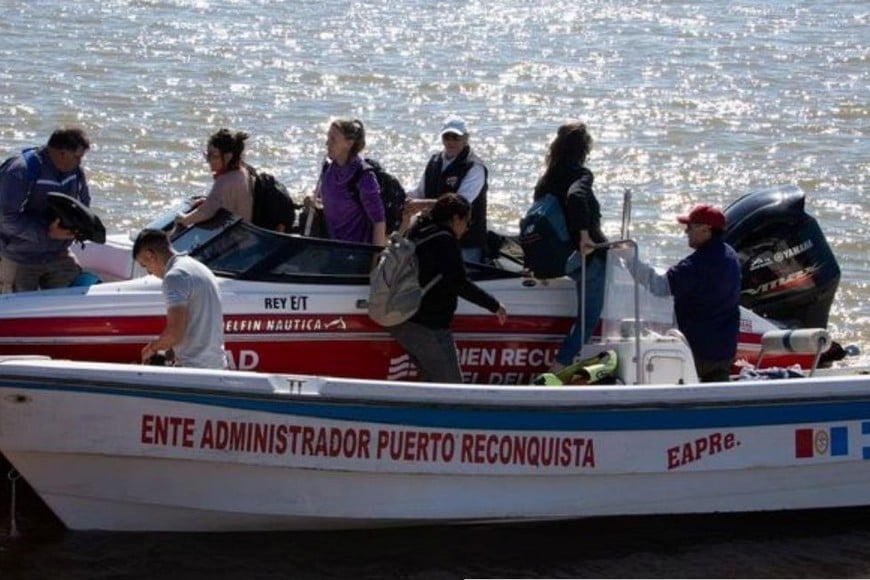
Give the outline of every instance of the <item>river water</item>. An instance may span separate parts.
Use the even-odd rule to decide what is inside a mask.
[[[95,209],[115,231],[136,231],[163,209],[206,189],[210,178],[201,155],[207,137],[221,126],[249,132],[247,161],[275,173],[299,200],[315,183],[331,118],[358,117],[367,124],[367,150],[408,186],[416,182],[430,153],[437,149],[439,123],[452,113],[470,122],[472,145],[490,167],[490,219],[497,230],[515,232],[558,124],[571,120],[585,120],[596,142],[590,161],[609,234],[618,231],[623,189],[633,190],[633,234],[652,263],[665,267],[689,252],[674,217],[698,202],[725,205],[752,189],[781,184],[800,185],[844,272],[831,314],[830,329],[839,342],[870,351],[870,264],[868,260],[870,148],[870,11],[865,1],[617,1],[395,1],[135,0],[3,2],[0,36],[0,152],[42,143],[59,124],[80,124],[95,143],[85,159]],[[860,510],[773,516],[644,519],[557,525],[356,534],[190,536],[70,534],[31,498],[20,523],[24,538],[5,541],[0,552],[2,578],[278,577],[449,578],[468,576],[660,576],[865,576],[870,574],[870,512]]]

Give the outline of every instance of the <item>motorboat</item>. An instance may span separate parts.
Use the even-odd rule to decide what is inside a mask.
[[[386,331],[367,317],[368,275],[378,247],[272,232],[246,224],[230,214],[220,213],[212,219],[172,235],[174,248],[203,262],[217,274],[223,303],[225,343],[234,369],[394,380],[414,379],[417,372],[410,359]],[[139,362],[141,347],[161,331],[165,323],[165,307],[158,279],[136,269],[128,236],[110,235],[106,244],[85,244],[76,248],[83,266],[104,281],[98,284],[0,296],[0,355],[41,355],[59,359],[124,363]],[[742,309],[738,358],[751,364],[757,360],[763,333],[785,326],[768,315],[772,312],[785,317],[808,312],[817,313],[811,321],[788,325],[826,327],[829,304],[819,300],[820,291],[832,300],[840,272],[819,229],[802,231],[794,223],[816,223],[803,210],[803,194],[798,188],[786,187],[748,194],[725,211],[744,262],[745,295],[753,301]],[[504,327],[491,314],[461,300],[453,326],[465,383],[526,384],[549,368],[576,315],[575,284],[567,277],[539,281],[523,270],[521,251],[510,236],[493,236],[488,264],[466,263],[470,277],[505,304],[509,317]],[[808,365],[812,359],[796,353],[784,353],[765,361],[773,366]],[[607,301],[616,304],[632,298],[631,284],[609,284]],[[667,300],[655,308],[660,331],[673,322],[672,306]],[[175,209],[156,219],[151,227],[172,228]],[[645,305],[654,304],[654,297],[642,296]]]
[[[646,312],[625,317],[591,346],[615,358],[610,384],[502,385],[446,384],[233,370],[224,371],[62,360],[23,355],[0,358],[0,451],[67,527],[74,530],[189,532],[267,531],[518,522],[632,515],[764,511],[870,505],[870,368],[832,366],[820,370],[815,364],[831,339],[824,329],[778,330],[763,335],[761,358],[797,350],[814,361],[800,372],[773,374],[762,368],[740,380],[698,384],[691,352],[678,330],[657,331]]]
[[[62,359],[62,352],[102,358],[136,358],[140,338],[162,324],[158,281],[147,278],[30,295],[54,297],[55,317],[22,311],[21,341],[52,346],[34,330],[40,323],[76,328],[52,353],[0,356],[0,452],[67,527],[74,530],[206,532],[335,529],[556,520],[631,515],[764,511],[870,505],[870,368],[854,364],[818,365],[832,341],[825,328],[766,329],[758,339],[755,361],[727,382],[699,383],[690,346],[675,327],[669,299],[643,295],[627,269],[638,248],[629,238],[608,244],[607,297],[598,333],[586,347],[575,376],[543,374],[529,382],[526,375],[543,369],[570,317],[556,302],[575,290],[570,280],[534,281],[505,267],[482,266],[472,274],[502,298],[515,320],[505,331],[469,308],[460,313],[457,333],[466,377],[488,384],[419,383],[408,369],[393,364],[390,344],[364,315],[364,279],[373,255],[372,248],[268,234],[225,216],[219,223],[189,230],[174,242],[219,272],[229,338],[256,351],[259,370],[211,370]],[[81,301],[115,306],[83,311]],[[592,371],[596,360],[607,360],[607,372]],[[540,361],[525,349],[540,343]],[[522,376],[506,381],[507,370]]]
[[[373,246],[275,233],[251,226],[224,212],[208,222],[190,228],[173,238],[173,247],[202,261],[217,274],[223,307],[225,342],[233,369],[272,372],[294,372],[363,378],[394,379],[411,378],[417,373],[405,352],[367,314],[368,276],[379,249]],[[54,290],[0,296],[0,354],[36,354],[65,359],[124,363],[139,362],[141,347],[165,325],[165,306],[159,278],[134,274],[131,279]],[[521,267],[469,266],[473,278],[504,303],[512,316],[502,327],[495,316],[468,303],[461,306],[454,325],[467,382],[529,383],[534,373],[549,367],[557,345],[574,320],[574,285],[568,278],[541,283],[522,276]],[[87,245],[84,251],[108,252],[105,246]]]

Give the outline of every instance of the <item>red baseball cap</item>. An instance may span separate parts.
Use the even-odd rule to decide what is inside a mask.
[[[701,204],[694,207],[687,216],[679,216],[677,219],[678,222],[683,224],[696,223],[707,225],[716,230],[725,230],[726,220],[724,215],[719,209],[707,204]]]

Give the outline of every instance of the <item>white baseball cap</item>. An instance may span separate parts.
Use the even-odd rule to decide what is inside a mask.
[[[442,136],[447,133],[452,133],[463,136],[469,135],[466,123],[461,117],[451,117],[445,121],[441,129],[440,136]]]

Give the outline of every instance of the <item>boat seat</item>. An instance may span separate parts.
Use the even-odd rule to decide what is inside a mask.
[[[761,349],[755,367],[761,369],[761,362],[765,355],[778,354],[814,354],[814,359],[808,376],[813,375],[817,367],[821,355],[831,344],[831,339],[827,330],[820,328],[805,328],[803,329],[777,330],[768,331],[763,334],[761,341]]]

